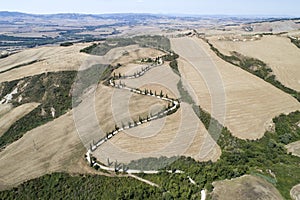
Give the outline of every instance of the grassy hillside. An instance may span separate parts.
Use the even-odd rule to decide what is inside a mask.
[[[100,198],[104,199],[108,198],[119,199],[150,199],[163,197],[163,199],[199,199],[201,189],[205,187],[209,191],[213,190],[212,182],[219,180],[229,179],[239,177],[245,174],[251,174],[264,179],[274,185],[285,199],[290,199],[289,190],[300,181],[300,167],[299,169],[300,158],[287,153],[285,145],[292,142],[300,140],[300,128],[297,124],[300,120],[300,112],[298,111],[285,115],[283,114],[274,118],[273,121],[276,127],[274,132],[266,132],[262,138],[254,141],[239,139],[233,136],[229,130],[221,125],[217,120],[213,119],[209,113],[205,112],[202,108],[195,104],[189,94],[179,81],[178,87],[183,101],[190,103],[193,107],[194,111],[222,150],[222,154],[220,158],[217,162],[198,162],[189,157],[181,157],[174,161],[174,157],[169,159],[174,162],[164,169],[180,169],[186,173],[180,174],[171,174],[163,172],[155,175],[140,174],[141,177],[148,179],[159,185],[161,188],[155,188],[128,178],[110,178],[99,176],[72,176],[65,174],[57,173],[29,181],[12,190],[0,192],[0,197],[5,199],[16,198],[35,197],[55,199],[57,197],[71,198],[74,195],[79,198]],[[157,159],[149,159],[143,159],[131,163],[132,167],[139,162],[148,165],[154,162],[164,163],[170,160],[161,158]],[[195,181],[197,185],[192,185],[187,177],[188,175]],[[88,71],[87,77],[94,75],[94,71]],[[253,60],[258,65],[265,66],[259,61]],[[239,58],[234,61],[242,62]],[[90,79],[86,79],[88,86],[89,82]],[[10,87],[9,91],[14,87]]]
[[[285,199],[290,199],[289,192],[292,187],[298,183],[300,172],[299,166],[300,158],[287,153],[283,145],[293,141],[300,140],[300,129],[296,124],[300,119],[300,112],[295,112],[288,115],[281,115],[273,119],[276,125],[275,133],[266,133],[264,137],[255,141],[246,141],[233,137],[229,131],[213,119],[210,123],[211,116],[200,109],[199,117],[206,127],[211,123],[215,124],[216,128],[211,130],[216,130],[221,128],[221,134],[217,142],[222,147],[222,157],[216,162],[197,162],[191,158],[181,157],[172,164],[165,168],[183,170],[185,174],[174,174],[162,173],[154,175],[139,174],[144,178],[148,179],[158,184],[161,188],[150,187],[129,178],[110,178],[99,176],[72,176],[65,174],[57,173],[29,181],[12,190],[1,192],[0,197],[6,199],[18,199],[28,197],[35,197],[55,199],[58,196],[66,198],[76,195],[80,199],[88,197],[91,198],[100,198],[104,199],[109,197],[115,199],[138,199],[142,197],[150,199],[164,195],[165,199],[196,199],[200,197],[200,189],[204,187],[211,191],[213,181],[235,178],[247,174],[251,174],[262,178],[273,184],[280,192]],[[187,176],[189,176],[196,181],[197,186],[190,183]],[[214,136],[214,131],[210,133]]]
[[[12,101],[13,105],[17,106],[21,104],[33,102],[41,103],[41,105],[19,120],[12,125],[0,138],[0,147],[2,148],[16,140],[20,138],[23,134],[32,129],[48,122],[53,119],[51,112],[51,108],[55,110],[55,118],[60,116],[66,112],[67,110],[71,108],[72,104],[70,92],[76,73],[75,71],[70,71],[66,72],[46,73],[30,77],[26,77],[22,79],[9,82],[4,82],[0,84],[0,98],[3,98],[7,93],[11,92],[14,88],[18,88],[18,93],[14,95]],[[19,101],[19,98],[22,98],[22,101]]]
[[[14,123],[0,138],[0,149],[17,140],[23,136],[26,132],[31,130],[65,114],[68,110],[72,108],[72,103],[76,106],[80,101],[80,96],[84,91],[88,87],[99,82],[99,81],[107,78],[107,74],[110,74],[112,67],[101,65],[96,65],[81,72],[71,71],[66,71],[45,73],[9,82],[0,83],[0,99],[18,87],[18,93],[14,95],[11,103],[15,106],[26,103],[35,102],[42,103],[38,107],[22,118]],[[72,87],[74,84],[76,80],[76,90],[74,93],[74,103],[72,100]],[[55,112],[54,118],[51,113],[54,108]],[[19,101],[21,97],[23,101]]]
[[[297,184],[300,177],[300,170],[298,166],[300,162],[300,158],[287,153],[285,145],[300,140],[300,128],[297,124],[300,120],[300,111],[293,112],[288,115],[281,114],[273,119],[275,126],[275,132],[266,132],[262,138],[254,141],[248,140],[243,140],[233,136],[231,132],[227,128],[222,126],[216,119],[212,118],[210,114],[205,111],[199,106],[195,104],[187,91],[179,83],[178,88],[183,100],[193,105],[194,111],[202,122],[212,137],[222,149],[222,154],[220,159],[216,163],[209,162],[203,163],[198,163],[192,159],[182,157],[173,164],[172,168],[180,169],[189,172],[190,176],[197,180],[201,187],[205,187],[212,190],[212,181],[228,179],[239,177],[245,174],[252,174],[263,178],[274,185],[286,199],[290,199],[289,192],[293,186]],[[275,178],[269,171],[270,169],[275,174]]]
[[[230,56],[225,55],[222,53],[210,43],[207,41],[210,46],[211,50],[215,52],[217,56],[218,56],[225,61],[229,63],[239,67],[255,75],[276,87],[281,90],[289,94],[295,98],[300,102],[300,92],[297,91],[285,86],[279,81],[278,81],[271,68],[267,66],[267,64],[260,60],[253,58],[245,56],[237,52],[232,52],[232,55]]]

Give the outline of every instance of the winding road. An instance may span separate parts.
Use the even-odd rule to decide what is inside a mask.
[[[89,149],[86,154],[86,159],[91,166],[96,164],[102,169],[110,171],[115,171],[115,168],[111,168],[98,164],[91,159],[92,152],[94,151],[103,144],[120,132],[130,129],[160,118],[164,117],[177,111],[180,106],[180,102],[176,99],[168,98],[167,95],[153,93],[152,91],[146,90],[143,91],[137,88],[130,87],[125,85],[121,80],[127,79],[131,79],[138,78],[146,74],[146,72],[153,68],[158,67],[163,65],[163,61],[161,57],[157,59],[157,62],[151,64],[145,68],[138,72],[137,72],[132,75],[122,76],[113,76],[108,79],[108,85],[114,88],[125,90],[141,95],[145,95],[160,99],[169,102],[169,107],[161,111],[154,115],[149,116],[144,119],[140,119],[138,122],[132,123],[126,126],[120,127],[116,127],[116,129],[106,134],[107,135],[94,144],[91,144]],[[125,172],[132,173],[142,173],[154,174],[160,172],[155,170],[146,171],[136,170],[130,170],[130,169]]]
[[[97,162],[92,160],[91,156],[93,151],[94,151],[100,146],[106,142],[118,133],[125,130],[130,129],[160,118],[164,117],[177,111],[180,106],[180,102],[176,99],[168,98],[168,96],[158,95],[154,91],[154,93],[148,90],[143,91],[137,88],[130,87],[121,82],[121,80],[138,78],[144,75],[148,71],[155,67],[161,66],[163,63],[161,56],[156,63],[152,64],[138,72],[134,73],[133,75],[123,76],[118,76],[110,77],[108,80],[108,85],[114,88],[126,90],[137,94],[150,96],[172,103],[167,109],[161,111],[155,115],[150,116],[145,119],[141,119],[140,121],[121,128],[116,128],[113,132],[109,133],[103,138],[99,140],[96,144],[92,144],[90,148],[86,154],[86,158],[89,164],[94,167],[96,166],[103,170],[110,171],[116,171],[120,172],[127,173],[132,177],[145,183],[155,187],[159,187],[158,185],[152,182],[132,174],[146,173],[144,174],[156,174],[162,171],[154,170],[143,170],[129,169],[125,169],[124,166],[121,167],[117,165],[113,167],[108,167]],[[180,174],[185,172],[180,170],[172,171],[167,169],[166,172],[171,173]],[[206,200],[206,195],[205,190],[201,190],[201,200]],[[192,184],[196,184],[195,180],[194,182],[188,175],[188,177]]]

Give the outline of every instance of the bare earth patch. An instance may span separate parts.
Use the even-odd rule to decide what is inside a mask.
[[[268,129],[271,123],[271,119],[282,113],[288,113],[300,109],[300,104],[294,98],[255,76],[243,70],[224,61],[215,55],[204,41],[196,38],[178,38],[176,39],[171,39],[172,47],[181,57],[179,64],[180,70],[188,85],[193,91],[197,99],[197,103],[221,122],[224,121],[225,126],[227,126],[235,136],[244,139],[254,139],[261,138],[266,130]],[[209,83],[216,76],[220,77],[222,83],[218,85],[215,82]],[[217,87],[213,92],[209,90],[209,86],[212,88]],[[225,112],[221,109],[224,108]]]
[[[264,200],[282,200],[283,198],[278,191],[273,185],[269,183],[265,180],[254,176],[246,175],[241,177],[230,180],[218,181],[213,183],[214,189],[212,193],[212,200],[239,200],[241,199],[246,200],[255,200],[259,199]]]

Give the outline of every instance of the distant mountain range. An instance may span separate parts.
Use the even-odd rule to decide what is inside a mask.
[[[35,47],[36,46],[58,44],[68,41],[73,42],[89,42],[101,40],[112,37],[128,37],[141,34],[169,34],[178,31],[201,29],[206,29],[224,30],[228,26],[234,26],[238,27],[241,25],[248,27],[250,24],[258,22],[270,22],[294,19],[289,17],[279,16],[238,16],[216,15],[194,15],[172,14],[167,15],[146,13],[142,14],[132,13],[104,14],[87,14],[69,13],[47,14],[31,14],[16,12],[0,11],[0,50],[7,50],[13,52],[19,49]],[[251,31],[251,27],[246,29]]]
[[[199,15],[177,14],[162,14],[140,13],[123,13],[101,14],[88,14],[72,13],[68,13],[46,14],[34,14],[18,12],[0,11],[0,17],[30,17],[49,18],[47,19],[54,18],[75,19],[79,19],[83,17],[88,17],[98,19],[117,18],[115,19],[122,18],[120,19],[136,17],[144,18],[142,17],[153,18],[160,18],[164,17],[171,18],[177,17],[182,18],[211,18],[226,19],[230,18],[241,19],[255,19],[257,20],[276,19],[280,20],[285,19],[300,19],[290,16],[286,16],[280,15],[276,16],[272,15],[262,15],[258,16],[252,15]]]

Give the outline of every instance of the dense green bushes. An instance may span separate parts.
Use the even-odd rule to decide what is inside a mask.
[[[22,37],[10,36],[2,34],[0,34],[0,43],[2,47],[17,46],[21,46],[31,48],[37,46],[49,44],[53,44],[59,42],[61,42],[65,40],[65,38],[58,37],[54,38],[50,37]]]
[[[120,178],[118,177],[110,177],[95,175],[76,175],[72,176],[64,173],[55,173],[28,181],[13,189],[12,190],[0,192],[0,199],[7,199],[5,200],[14,199],[60,199],[159,199],[164,196],[163,191],[158,188],[152,187],[137,180],[127,177]]]
[[[182,82],[180,79],[179,82],[177,84],[177,88],[180,94],[181,99],[180,99],[181,101],[192,105],[196,103],[194,101],[186,89],[183,87]]]
[[[23,87],[22,91],[19,89],[18,94],[22,96],[21,104],[16,97],[12,101],[13,105],[16,106],[26,103],[35,102],[41,103],[41,105],[36,108],[21,119],[15,122],[0,138],[0,149],[22,137],[27,132],[54,119],[50,114],[52,106],[55,110],[55,119],[66,113],[73,106],[77,106],[80,102],[81,98],[80,97],[87,88],[94,84],[98,84],[98,82],[107,79],[112,71],[114,69],[119,66],[114,67],[109,65],[103,65],[97,64],[85,70],[77,72],[78,71],[66,71],[45,73],[8,82],[0,83],[0,100],[7,94],[11,92],[17,85],[21,83],[18,88]],[[41,114],[43,109],[47,113]]]
[[[26,132],[46,123],[53,119],[50,115],[45,116],[41,116],[40,114],[41,112],[42,106],[38,106],[38,107],[16,122],[9,128],[9,130],[4,133],[0,138],[0,148],[4,148],[7,145],[21,138]]]
[[[221,157],[216,163],[208,162],[197,162],[191,158],[182,157],[166,168],[183,170],[196,181],[200,188],[206,188],[212,191],[212,181],[229,179],[241,176],[245,174],[253,174],[264,178],[275,186],[286,199],[290,199],[289,192],[291,188],[295,185],[300,178],[300,167],[296,168],[300,162],[300,158],[288,154],[284,146],[289,143],[300,140],[300,129],[297,124],[300,120],[300,112],[298,111],[285,115],[281,115],[273,119],[275,126],[275,133],[266,132],[264,137],[255,141],[243,140],[234,137],[228,129],[222,125],[208,113],[199,106],[197,106],[183,86],[180,80],[177,86],[181,96],[181,100],[192,105],[194,111],[210,134],[220,147],[222,151]],[[156,182],[163,181],[168,178],[167,174],[164,180],[160,175],[145,176]],[[269,173],[270,169],[276,177]],[[283,173],[287,171],[291,172],[289,174]],[[178,176],[179,180],[180,174],[172,177]],[[258,61],[252,61],[262,64]],[[177,180],[179,182],[183,181]]]
[[[74,44],[71,42],[63,42],[65,43],[61,43],[60,46],[66,47],[71,46]]]
[[[169,158],[168,158],[164,156],[157,158],[153,157],[147,158],[143,158],[138,160],[134,160],[132,161],[127,165],[126,166],[130,169],[150,170],[159,170],[163,169],[167,166],[174,162],[177,158],[176,156]]]
[[[63,198],[74,198],[83,199],[87,198],[92,199],[193,199],[199,199],[201,189],[205,188],[212,191],[212,181],[235,178],[247,174],[252,174],[265,179],[271,183],[278,189],[285,199],[290,199],[289,191],[295,185],[299,183],[300,177],[300,167],[299,169],[300,158],[287,153],[284,145],[296,141],[300,140],[300,128],[297,124],[300,120],[300,111],[294,112],[287,115],[281,115],[273,119],[275,126],[275,132],[266,132],[262,138],[254,141],[244,140],[239,139],[233,136],[227,128],[223,126],[200,107],[196,105],[189,94],[184,88],[181,82],[178,82],[178,88],[182,97],[182,101],[189,103],[193,106],[194,111],[220,147],[222,151],[220,159],[216,162],[198,162],[189,157],[182,157],[170,161],[174,162],[164,168],[167,169],[180,169],[186,173],[180,174],[171,174],[163,172],[158,174],[153,175],[139,174],[144,178],[151,180],[160,186],[160,188],[151,187],[145,184],[129,178],[112,178],[88,175],[82,176],[77,175],[73,176],[61,173],[55,173],[51,175],[46,175],[40,178],[29,181],[9,191],[0,192],[0,199],[48,198],[52,199]],[[148,159],[143,159],[131,163],[131,166],[140,165],[144,167],[158,165],[159,168],[165,165],[168,159],[160,158],[150,158]],[[239,66],[250,68],[252,65],[248,62],[264,67],[263,63],[256,60],[244,60],[233,56],[229,56],[232,62],[237,62]],[[84,88],[93,83],[88,81],[93,78],[96,68],[92,68],[83,77],[90,77],[83,81]],[[7,87],[6,91],[10,91],[17,82],[11,82]],[[190,176],[198,185],[191,184],[186,176]],[[38,85],[42,84],[37,81],[32,81]],[[258,72],[263,75],[266,71]],[[40,99],[39,94],[35,98]],[[104,71],[109,70],[109,68],[105,68]],[[48,87],[47,83],[44,87]]]
[[[56,118],[64,114],[67,110],[72,108],[72,98],[70,93],[71,87],[73,83],[77,72],[73,71],[66,71],[62,72],[57,72],[45,73],[9,82],[5,82],[1,83],[1,97],[12,91],[13,88],[17,86],[18,83],[23,83],[18,87],[24,86],[23,91],[19,90],[18,95],[22,95],[22,99],[21,104],[15,97],[12,102],[14,106],[26,103],[35,102],[41,103],[41,105],[36,108],[32,111],[19,120],[14,123],[0,138],[0,148],[3,148],[7,145],[17,140],[23,136],[27,132],[54,119],[50,114],[52,106],[55,110],[55,118]],[[46,113],[42,115],[42,110],[46,111]]]
[[[198,175],[199,177],[195,177],[196,180],[206,180],[206,187],[210,180],[220,180],[234,178],[246,174],[252,173],[254,172],[269,177],[268,179],[277,180],[275,186],[286,199],[289,199],[289,191],[297,182],[300,178],[300,169],[298,166],[300,162],[300,158],[288,154],[284,146],[285,144],[300,140],[300,129],[297,124],[300,120],[300,112],[298,111],[291,113],[288,115],[281,115],[273,119],[275,126],[275,133],[266,132],[263,138],[254,141],[242,140],[232,136],[229,130],[221,125],[206,112],[199,107],[193,106],[198,116],[222,150],[221,158],[215,163],[202,163],[205,167],[210,169],[210,173],[197,169],[195,162],[195,171],[200,170],[203,175]],[[184,170],[185,162],[183,160],[182,164],[175,166]],[[274,173],[276,177],[274,177],[267,171],[270,170]],[[283,173],[288,171],[290,173]],[[181,163],[180,159],[178,162]],[[195,174],[196,172],[191,173]]]
[[[169,39],[163,36],[157,35],[152,36],[148,35],[144,35],[146,36],[137,36],[133,37],[133,40],[142,47],[153,47],[151,48],[161,49],[166,51],[170,51],[171,47]]]
[[[169,65],[173,71],[175,73],[180,76],[179,69],[178,68],[178,64],[177,60],[174,60],[170,62]]]

